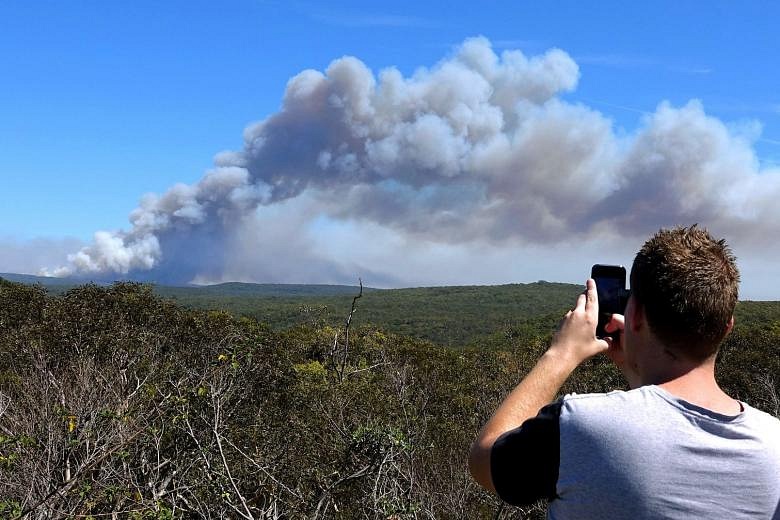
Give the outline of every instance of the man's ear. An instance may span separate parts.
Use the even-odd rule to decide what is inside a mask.
[[[631,306],[626,308],[631,312],[630,318],[630,327],[634,332],[638,332],[641,328],[645,326],[646,319],[643,305],[634,299]]]
[[[732,315],[726,326],[726,331],[724,337],[730,333],[733,329],[734,325],[734,318]]]

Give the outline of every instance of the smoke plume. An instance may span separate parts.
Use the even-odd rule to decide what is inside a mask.
[[[96,233],[92,244],[69,256],[68,264],[53,271],[59,275],[116,276],[178,282],[238,279],[269,281],[348,281],[371,268],[377,285],[402,282],[391,266],[370,263],[383,255],[360,250],[379,246],[356,240],[337,249],[329,238],[335,229],[374,241],[384,239],[388,256],[399,260],[398,249],[485,247],[552,247],[578,240],[642,237],[662,226],[699,222],[718,232],[739,236],[741,240],[759,239],[779,215],[780,171],[761,171],[750,141],[732,133],[721,121],[707,115],[698,100],[676,108],[663,101],[632,136],[618,136],[609,119],[592,108],[563,99],[578,86],[579,68],[569,55],[557,48],[531,58],[516,50],[496,54],[486,38],[472,38],[436,65],[405,77],[393,67],[375,74],[354,56],[337,59],[324,71],[305,70],[288,81],[280,111],[245,129],[243,150],[218,153],[213,169],[194,185],[177,184],[161,195],[146,195],[130,216],[130,230]]]

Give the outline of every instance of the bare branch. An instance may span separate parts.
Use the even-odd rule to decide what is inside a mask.
[[[356,309],[357,300],[362,297],[363,291],[362,278],[359,278],[359,283],[360,289],[359,294],[354,297],[352,303],[350,312],[346,320],[344,328],[345,340],[339,375],[339,381],[343,381],[344,374],[347,362],[349,349],[349,338],[351,322]]]

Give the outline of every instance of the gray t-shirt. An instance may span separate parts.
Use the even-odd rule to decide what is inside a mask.
[[[560,456],[555,499],[549,503],[549,519],[694,519],[765,519],[780,520],[780,420],[743,403],[743,411],[735,416],[722,415],[687,402],[656,386],[645,386],[631,391],[602,394],[568,395],[562,400],[558,422],[560,431]]]

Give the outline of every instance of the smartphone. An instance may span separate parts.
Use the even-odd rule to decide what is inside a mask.
[[[621,265],[611,265],[597,264],[592,266],[591,273],[591,277],[595,280],[597,289],[599,304],[599,319],[596,334],[597,337],[602,338],[610,335],[605,330],[605,325],[611,320],[611,315],[615,313],[622,314],[625,308],[626,282],[626,269]]]

